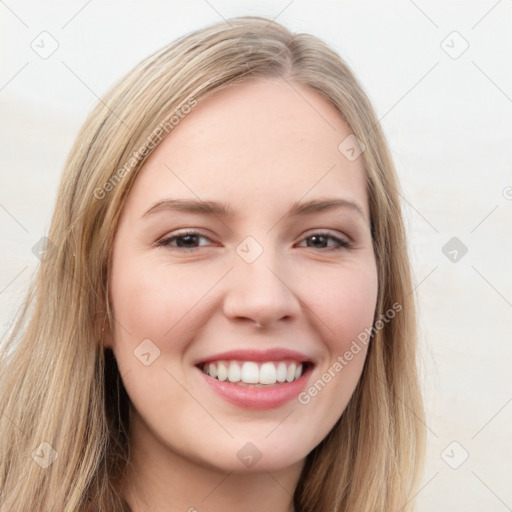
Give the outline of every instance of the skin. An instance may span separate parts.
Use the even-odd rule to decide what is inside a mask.
[[[377,272],[371,236],[363,157],[350,162],[337,147],[352,131],[334,107],[314,90],[278,79],[260,78],[224,89],[201,101],[167,136],[143,165],[124,206],[114,241],[110,293],[116,328],[104,341],[113,351],[132,406],[130,442],[133,457],[123,490],[133,511],[255,511],[280,512],[293,510],[292,497],[308,453],[328,434],[343,412],[360,377],[366,354],[364,347],[307,405],[294,399],[280,407],[263,410],[243,409],[227,402],[208,389],[193,363],[201,357],[232,349],[282,347],[304,352],[316,362],[306,390],[343,355],[360,332],[372,325],[377,297]],[[229,217],[166,210],[141,218],[152,205],[165,197],[223,201],[239,212]],[[288,218],[286,214],[294,202],[328,197],[342,198],[358,203],[363,213],[347,207]],[[252,236],[264,251],[250,264],[235,251],[246,236]],[[147,367],[133,353],[145,338],[158,348],[160,355]],[[236,455],[250,441],[262,456],[250,469]],[[182,239],[175,239],[169,247],[156,244],[185,228],[196,228],[205,238]],[[339,247],[335,239],[310,239],[320,231],[351,242],[351,248]]]

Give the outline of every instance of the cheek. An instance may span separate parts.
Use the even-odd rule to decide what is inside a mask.
[[[168,341],[171,335],[174,341],[172,349],[178,349],[181,337],[186,331],[190,335],[192,327],[191,321],[197,317],[201,308],[196,306],[218,279],[218,275],[209,276],[202,272],[184,272],[180,265],[154,264],[148,263],[148,258],[127,257],[121,256],[113,260],[110,295],[113,312],[116,320],[116,336],[119,348],[133,345],[132,349],[146,338],[151,339],[163,352],[168,350]]]
[[[142,267],[137,268],[133,264],[130,269],[119,265],[113,273],[111,296],[114,315],[121,326],[126,328],[124,334],[122,329],[117,329],[124,335],[128,331],[133,338],[148,338],[162,332],[165,328],[169,329],[172,321],[167,312],[174,310],[169,305],[169,299],[173,297],[171,292],[162,281],[155,280],[153,276]]]
[[[326,330],[331,335],[326,338],[331,340],[331,348],[337,351],[345,350],[357,336],[361,332],[372,325],[376,306],[378,287],[378,281],[375,265],[369,265],[365,267],[347,269],[339,272],[336,279],[331,280],[331,284],[323,289],[318,310],[324,314]]]
[[[311,417],[322,418],[321,422],[315,421],[315,440],[320,442],[339,419],[348,404],[360,378],[367,352],[367,346],[358,340],[359,335],[372,326],[377,298],[378,288],[377,270],[371,259],[367,265],[348,265],[331,276],[330,285],[322,287],[321,293],[317,294],[314,306],[316,315],[322,315],[319,324],[327,351],[326,358],[321,362],[309,384],[298,397],[298,402]]]

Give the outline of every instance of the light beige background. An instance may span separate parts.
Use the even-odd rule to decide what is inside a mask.
[[[512,273],[510,268],[512,204],[511,142],[512,86],[512,6],[510,1],[460,2],[403,1],[397,2],[230,2],[224,1],[154,2],[73,1],[32,3],[9,0],[0,3],[1,70],[0,75],[0,235],[0,325],[5,332],[39,262],[31,250],[49,228],[60,173],[77,131],[98,97],[139,60],[184,33],[222,19],[245,14],[265,14],[297,31],[312,32],[333,46],[355,70],[373,102],[390,144],[400,177],[420,312],[422,369],[428,414],[428,457],[417,507],[418,512],[455,510],[497,512],[512,510],[511,465],[512,447],[509,438],[512,422]],[[469,251],[453,263],[441,250],[455,236]],[[32,47],[49,50],[52,43],[59,46],[52,55],[43,59]]]

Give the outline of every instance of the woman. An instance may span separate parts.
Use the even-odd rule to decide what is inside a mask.
[[[195,510],[342,511],[411,510],[421,471],[424,442],[423,410],[416,367],[416,332],[411,280],[394,166],[370,102],[348,67],[332,49],[310,34],[295,34],[264,17],[239,17],[189,34],[144,60],[115,86],[96,107],[82,128],[65,166],[45,257],[12,333],[2,346],[0,445],[1,512],[34,510],[91,511]]]

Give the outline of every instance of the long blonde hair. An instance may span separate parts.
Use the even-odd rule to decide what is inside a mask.
[[[369,512],[413,509],[413,497],[422,476],[425,437],[423,409],[416,358],[416,315],[396,171],[374,110],[356,78],[338,54],[319,39],[309,34],[296,34],[264,17],[244,16],[191,32],[142,61],[108,92],[85,121],[65,165],[48,238],[48,249],[10,332],[1,345],[0,409],[0,512],[55,511],[71,512],[128,510],[118,486],[128,462],[129,404],[112,352],[102,346],[103,329],[113,326],[108,290],[112,242],[124,201],[143,163],[160,140],[199,101],[222,88],[251,77],[277,77],[312,88],[332,102],[364,147],[362,155],[365,165],[379,288],[375,319],[401,304],[401,309],[392,320],[372,332],[366,362],[359,382],[344,413],[325,439],[308,455],[293,499],[296,512]]]

